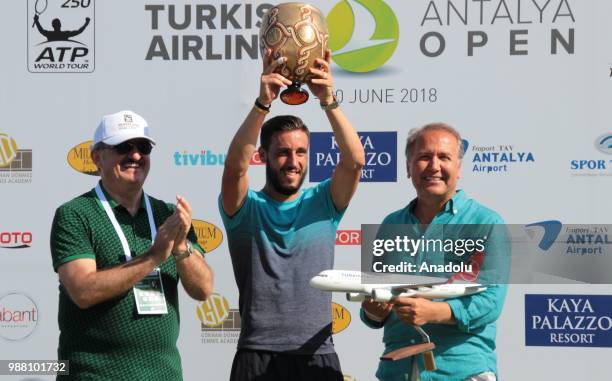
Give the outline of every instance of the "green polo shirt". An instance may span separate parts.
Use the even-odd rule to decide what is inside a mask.
[[[181,360],[176,345],[179,333],[179,313],[177,288],[178,276],[174,261],[170,259],[161,264],[162,281],[169,313],[162,315],[138,315],[132,289],[121,296],[86,309],[81,309],[71,300],[63,286],[59,285],[59,305],[58,320],[60,332],[58,352],[58,359],[70,361],[70,376],[57,378],[64,380],[182,380]],[[51,233],[51,251],[55,272],[63,264],[81,258],[95,259],[98,270],[118,265],[125,261],[123,249],[119,238],[95,193],[91,190],[61,206],[56,210]],[[127,210],[116,202],[104,191],[106,196],[129,245],[133,258],[147,251],[152,243],[148,219],[143,198],[136,216],[132,217]],[[173,212],[174,207],[149,196],[156,227],[160,226]],[[198,241],[192,228],[189,234],[190,242]]]
[[[425,371],[423,356],[417,355],[421,381],[462,381],[474,375],[489,371],[497,373],[495,348],[496,326],[495,322],[501,313],[507,288],[504,284],[493,285],[487,284],[487,290],[477,294],[447,300],[456,321],[456,325],[428,324],[422,326],[436,345],[434,352],[437,370],[433,371]],[[497,271],[507,269],[510,252],[503,220],[497,213],[485,207],[468,196],[460,189],[435,217],[423,233],[426,238],[435,231],[440,229],[440,225],[457,224],[488,226],[496,231],[485,245],[485,254],[503,261]],[[392,312],[383,323],[377,323],[367,318],[361,309],[361,320],[372,328],[384,328],[383,341],[385,345],[385,353],[410,345],[423,342],[420,335],[412,328],[404,323]],[[395,362],[381,361],[376,374],[377,378],[384,381],[407,381],[412,371],[412,356]],[[405,207],[388,215],[381,224],[412,224],[415,229],[419,228],[420,222],[412,212],[415,206],[416,198]]]

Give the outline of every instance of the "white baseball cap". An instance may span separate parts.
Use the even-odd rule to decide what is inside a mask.
[[[141,138],[149,140],[153,145],[156,142],[150,137],[150,133],[148,125],[145,119],[132,111],[125,110],[112,114],[103,116],[102,120],[95,131],[93,141],[93,146],[101,142],[112,146],[117,145],[131,139]]]

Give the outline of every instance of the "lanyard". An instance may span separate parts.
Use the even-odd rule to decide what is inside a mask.
[[[121,242],[123,248],[126,261],[130,261],[132,258],[130,249],[126,238],[111,208],[109,203],[104,194],[99,183],[98,183],[95,189],[96,194],[100,201],[116,232]],[[148,195],[143,192],[148,219],[152,240],[155,240],[156,234],[156,229],[153,217],[152,209]]]

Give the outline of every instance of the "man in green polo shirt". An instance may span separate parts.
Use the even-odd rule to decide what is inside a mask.
[[[418,195],[408,205],[388,215],[381,224],[410,224],[426,238],[439,238],[430,235],[440,233],[440,224],[448,231],[453,232],[452,224],[471,225],[467,232],[473,232],[484,227],[491,233],[485,245],[483,266],[478,279],[482,281],[485,271],[492,281],[487,283],[487,291],[453,299],[431,301],[423,298],[399,297],[391,303],[364,302],[361,311],[361,320],[372,328],[384,328],[385,353],[407,346],[422,342],[422,338],[412,326],[422,326],[436,346],[434,353],[437,369],[426,370],[423,356],[419,355],[396,361],[381,361],[376,376],[382,381],[496,381],[497,371],[495,348],[496,321],[501,313],[507,288],[504,284],[493,285],[489,283],[503,283],[510,253],[503,220],[497,213],[468,197],[464,191],[457,189],[463,153],[462,140],[457,131],[444,123],[434,123],[411,132],[406,145],[406,162],[408,174]],[[417,253],[415,259],[424,254]]]
[[[150,154],[154,143],[145,119],[129,110],[104,116],[95,132],[91,156],[102,178],[95,188],[59,207],[56,212],[51,233],[51,250],[54,269],[59,275],[59,336],[58,359],[70,361],[70,374],[57,379],[91,380],[182,380],[181,360],[176,345],[179,332],[179,315],[177,285],[179,279],[190,296],[198,300],[205,300],[212,291],[212,273],[205,260],[191,224],[191,208],[184,198],[177,196],[176,207],[148,196],[142,188],[150,168]]]

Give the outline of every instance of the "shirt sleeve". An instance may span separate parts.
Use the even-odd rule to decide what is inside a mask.
[[[346,210],[346,208],[340,211],[337,210],[333,202],[331,194],[331,177],[318,184],[315,188],[315,193],[320,193],[324,198],[324,202],[326,207],[329,212],[333,223],[337,228]]]
[[[375,329],[379,329],[383,327],[386,320],[386,319],[382,321],[379,322],[372,319],[368,317],[364,309],[362,307],[360,310],[360,318],[365,325],[371,328]]]
[[[496,218],[493,224],[481,226],[486,226],[488,238],[485,246],[483,263],[477,281],[486,286],[487,290],[480,293],[454,299],[447,300],[458,326],[461,331],[468,332],[476,330],[496,321],[501,313],[507,290],[508,275],[510,263],[511,245],[506,228],[501,218]]]
[[[88,227],[82,216],[74,209],[63,206],[56,210],[51,231],[50,244],[54,270],[57,271],[60,266],[66,263],[77,259],[86,258],[96,259],[90,238],[91,236]]]
[[[223,195],[219,194],[218,201],[218,206],[220,214],[226,230],[232,229],[240,224],[241,220],[245,214],[247,214],[251,204],[251,200],[253,197],[253,191],[250,189],[248,189],[247,194],[243,203],[238,211],[232,216],[227,215],[223,209],[222,200],[222,196]]]
[[[459,329],[464,332],[470,332],[481,328],[496,321],[501,313],[507,289],[507,285],[495,285],[493,286],[488,286],[487,290],[478,294],[447,300]]]

